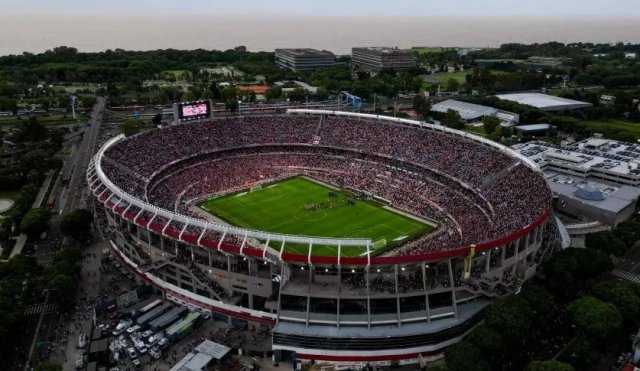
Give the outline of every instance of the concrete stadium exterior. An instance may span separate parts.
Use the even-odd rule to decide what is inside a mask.
[[[117,136],[105,144],[92,160],[87,173],[87,180],[111,227],[111,250],[139,280],[161,289],[169,300],[194,306],[210,312],[218,319],[250,328],[268,326],[272,333],[272,348],[277,358],[345,364],[411,364],[441,357],[445,348],[461,339],[482,319],[484,312],[494,298],[510,295],[519,290],[523,282],[531,278],[547,252],[551,230],[550,208],[528,225],[517,232],[473,245],[418,254],[347,257],[340,254],[340,247],[365,246],[368,252],[372,241],[365,239],[336,239],[268,233],[208,222],[155,206],[119,188],[102,170],[105,151],[124,139]],[[467,133],[410,120],[345,112],[306,110],[289,110],[290,115],[331,115],[365,120],[391,122],[444,133],[490,147],[537,171],[537,166],[524,156],[496,143]],[[314,256],[310,247],[308,255],[293,254],[284,249],[285,243],[298,243],[337,246],[338,256]],[[214,231],[221,237],[217,240],[206,239],[207,231]],[[174,221],[185,225],[179,230],[169,227]],[[275,241],[283,245],[279,250],[272,247]],[[189,233],[192,228],[203,231],[198,234]],[[225,236],[234,236],[230,243]],[[154,217],[145,219],[145,213]],[[262,244],[249,243],[256,240]]]

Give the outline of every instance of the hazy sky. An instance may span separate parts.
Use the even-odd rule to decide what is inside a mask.
[[[492,16],[513,14],[535,16],[596,16],[600,17],[633,16],[640,16],[640,0],[397,0],[393,1],[389,0],[105,0],[101,1],[83,0],[24,0],[16,1],[2,0],[0,4],[0,12],[51,12],[62,13],[77,12],[156,13],[177,12],[219,14],[288,15],[292,14],[344,16],[370,15],[385,16],[403,15],[422,16],[445,15],[467,15]]]

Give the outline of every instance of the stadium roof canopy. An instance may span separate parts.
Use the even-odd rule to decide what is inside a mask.
[[[458,112],[463,120],[474,120],[487,115],[493,116],[497,114],[498,110],[496,108],[474,104],[453,100],[447,100],[433,105],[431,111],[445,113],[450,109]]]
[[[557,111],[577,109],[584,108],[592,106],[592,104],[587,102],[583,102],[565,98],[549,95],[537,93],[516,93],[512,94],[502,94],[496,95],[499,99],[511,101],[521,104],[533,106],[543,111]]]

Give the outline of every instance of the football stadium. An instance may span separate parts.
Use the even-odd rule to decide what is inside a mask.
[[[249,329],[270,331],[274,358],[319,363],[387,365],[419,363],[440,358],[445,348],[461,339],[483,319],[484,312],[493,301],[518,292],[524,282],[534,276],[538,266],[548,253],[557,230],[550,214],[552,195],[536,163],[502,145],[472,134],[407,119],[339,111],[289,109],[285,115],[245,116],[193,121],[155,129],[129,137],[117,136],[105,143],[92,160],[87,173],[88,183],[110,226],[111,251],[142,282],[160,289],[168,300],[209,311],[215,319]]]

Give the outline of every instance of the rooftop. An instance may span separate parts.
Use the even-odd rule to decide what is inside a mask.
[[[547,130],[550,128],[550,124],[542,123],[540,124],[521,125],[515,127],[515,130],[524,133],[543,131]]]
[[[617,213],[621,211],[640,197],[640,188],[625,185],[619,186],[614,186],[590,180],[589,181],[551,171],[548,171],[544,173],[550,187],[554,193],[595,207],[599,209]]]
[[[309,48],[279,48],[274,50],[277,52],[275,53],[282,52],[290,54],[297,56],[314,55],[319,55],[332,56],[334,55],[331,51],[313,49]]]
[[[170,371],[198,371],[206,369],[206,367],[213,359],[220,360],[226,356],[232,349],[221,344],[215,343],[209,340],[205,340],[195,348],[192,352],[188,354],[173,367]]]
[[[548,143],[535,141],[522,144],[517,144],[511,147],[515,151],[529,158],[542,168],[550,162],[560,162],[582,170],[602,169],[612,173],[640,176],[640,144],[597,138],[590,138],[582,141],[561,146],[553,145]]]
[[[496,115],[498,112],[498,110],[492,107],[485,106],[454,100],[447,100],[433,105],[431,110],[435,112],[445,113],[450,109],[457,111],[460,115],[462,119],[467,120],[471,120],[479,118],[486,115]]]
[[[500,99],[507,100],[522,104],[529,105],[540,109],[544,111],[559,111],[567,109],[578,109],[592,106],[592,104],[587,102],[583,102],[565,98],[549,95],[537,93],[515,93],[513,94],[503,94],[495,95]]]
[[[413,53],[413,51],[409,49],[400,49],[396,47],[354,47],[353,50],[363,50],[363,49],[381,54],[406,54]]]

